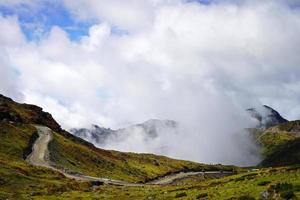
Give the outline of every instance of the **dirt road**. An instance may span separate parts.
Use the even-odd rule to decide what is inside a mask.
[[[91,182],[96,181],[102,182],[107,184],[123,186],[133,186],[156,185],[163,185],[170,184],[175,180],[195,175],[199,174],[216,173],[223,173],[218,171],[214,172],[182,172],[162,177],[144,184],[130,183],[118,180],[114,180],[105,178],[93,177],[79,174],[75,174],[67,172],[67,170],[63,170],[56,168],[50,164],[49,156],[48,143],[52,140],[53,136],[52,134],[52,130],[45,126],[35,125],[38,132],[39,136],[35,142],[32,149],[32,153],[26,158],[27,162],[33,165],[38,166],[46,167],[59,172],[63,174],[68,178],[74,179],[80,181],[87,181]]]

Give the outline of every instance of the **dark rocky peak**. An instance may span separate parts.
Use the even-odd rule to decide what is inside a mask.
[[[62,130],[59,124],[55,121],[50,113],[46,112],[44,112],[42,108],[34,105],[17,103],[10,98],[7,97],[0,94],[0,121],[10,121],[18,123],[33,124],[39,124],[44,125],[50,128],[55,131],[59,132],[62,131]]]
[[[264,105],[262,106],[257,108],[253,108],[247,109],[248,112],[251,116],[252,117],[259,121],[257,122],[259,123],[257,128],[261,128],[264,129],[283,123],[288,122],[288,120],[287,120],[280,115],[277,111],[270,107],[266,105]]]
[[[163,132],[171,129],[174,130],[178,127],[178,123],[176,121],[170,120],[163,120],[155,119],[151,119],[145,122],[140,124],[134,125],[131,127],[141,127],[149,136],[156,137],[161,133],[159,132]]]
[[[83,128],[75,129],[77,128],[70,129],[70,132],[76,136],[91,142],[98,144],[105,144],[108,139],[117,139],[131,132],[138,130],[146,134],[150,137],[154,138],[158,136],[160,134],[162,134],[167,131],[171,131],[175,132],[177,127],[178,127],[178,123],[177,122],[172,120],[167,120],[151,119],[147,121],[139,124],[135,124],[124,128],[115,130],[108,128],[104,128],[97,125],[92,125],[91,128]]]
[[[108,128],[104,128],[97,125],[92,125],[91,128],[74,128],[70,129],[70,132],[74,135],[81,138],[91,142],[95,142],[99,144],[103,144],[107,138],[115,133],[117,131]]]

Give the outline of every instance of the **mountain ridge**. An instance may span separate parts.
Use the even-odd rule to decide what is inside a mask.
[[[37,199],[120,199],[128,200],[141,199],[172,199],[176,198],[187,199],[248,199],[259,198],[263,192],[269,191],[269,196],[284,197],[285,192],[289,192],[290,196],[300,197],[299,180],[299,167],[293,166],[262,168],[240,168],[233,166],[213,165],[201,164],[187,161],[171,159],[164,156],[149,154],[126,153],[114,151],[109,151],[97,148],[93,145],[57,127],[54,119],[47,114],[43,117],[35,116],[42,112],[41,108],[37,109],[33,106],[16,103],[9,99],[0,97],[0,199],[16,199],[20,200]],[[48,145],[50,155],[49,159],[55,164],[55,168],[72,173],[118,180],[143,183],[167,175],[178,174],[178,178],[173,184],[166,179],[162,180],[167,185],[149,185],[140,187],[129,187],[125,185],[119,186],[90,181],[84,182],[68,178],[64,174],[54,170],[29,164],[25,159],[32,153],[27,150],[32,149],[37,139],[36,123],[40,123],[44,126],[49,125],[58,130],[51,133],[52,138]],[[299,130],[300,124],[289,122],[268,130],[294,132]],[[200,173],[204,171],[212,171],[217,170],[220,174]],[[295,147],[298,151],[298,142],[289,149],[293,154]],[[186,177],[182,176],[179,172],[192,172]],[[228,177],[224,172],[229,171],[235,172]],[[282,189],[280,185],[288,185],[288,189]],[[275,156],[280,155],[285,152],[279,150]],[[271,164],[277,165],[273,159]]]
[[[96,145],[102,145],[106,143],[106,140],[110,139],[114,139],[122,137],[124,134],[133,131],[138,131],[136,130],[143,132],[148,136],[151,138],[154,138],[158,136],[161,132],[166,131],[174,131],[175,133],[177,126],[178,128],[178,122],[171,120],[150,119],[146,121],[145,122],[131,125],[124,128],[117,129],[113,129],[101,127],[93,124],[91,128],[81,128],[75,129],[77,128],[70,129],[70,132],[76,136],[88,141]]]
[[[49,144],[50,154],[50,160],[59,168],[63,169],[65,168],[75,172],[86,174],[91,176],[106,177],[120,180],[133,181],[145,181],[166,174],[184,170],[216,169],[221,168],[218,166],[201,164],[189,161],[177,160],[162,156],[150,154],[125,153],[116,151],[112,151],[96,148],[94,145],[75,136],[62,129],[49,113],[44,112],[43,109],[37,106],[26,104],[21,104],[13,101],[13,100],[0,95],[0,137],[5,135],[6,139],[2,138],[2,151],[9,155],[8,149],[13,149],[17,145],[9,145],[16,142],[19,143],[20,141],[16,141],[9,137],[9,133],[13,132],[17,137],[18,133],[13,131],[25,128],[24,133],[28,139],[26,143],[26,147],[22,146],[22,155],[17,159],[24,159],[24,155],[33,144],[32,140],[37,138],[35,129],[33,125],[42,125],[51,129],[54,133],[53,138]]]
[[[287,120],[280,115],[279,112],[278,112],[269,106],[265,105],[261,106],[263,107],[255,108],[250,108],[246,110],[250,115],[252,117],[258,121],[257,129],[258,128],[267,129],[267,128],[283,123],[288,122],[288,120]]]

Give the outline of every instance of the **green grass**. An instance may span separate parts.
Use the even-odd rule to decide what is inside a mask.
[[[287,165],[300,164],[300,138],[299,140],[300,132],[300,120],[283,123],[265,130],[257,129],[248,129],[248,131],[253,138],[261,148],[261,153],[263,160],[259,165],[267,167],[272,166],[283,166]]]
[[[55,200],[64,199],[116,199],[120,200],[151,199],[199,199],[258,199],[262,192],[268,190],[273,195],[281,196],[276,199],[300,198],[300,168],[298,164],[288,167],[279,167],[261,168],[255,171],[238,168],[239,174],[224,177],[220,176],[207,176],[203,177],[197,176],[190,177],[177,181],[175,185],[158,186],[128,187],[108,185],[94,186],[87,182],[80,182],[66,178],[60,173],[41,167],[30,166],[24,159],[29,154],[33,143],[37,136],[36,129],[29,123],[39,123],[54,128],[58,133],[54,133],[54,139],[49,146],[53,163],[62,168],[67,168],[87,175],[105,177],[133,182],[143,182],[167,174],[179,171],[197,170],[201,169],[210,170],[231,170],[233,166],[207,165],[149,154],[124,153],[115,151],[108,151],[96,148],[92,145],[61,130],[49,113],[43,113],[39,107],[15,103],[0,96],[0,199],[32,199],[43,200],[51,199]],[[274,130],[269,129],[260,139],[266,150],[268,155],[275,155],[275,161],[278,157],[286,159],[285,154],[294,155],[298,159],[299,141],[292,138],[292,132],[299,131],[299,122],[295,122],[281,125],[276,128],[284,134],[275,135]],[[255,138],[261,136],[260,131],[255,131]]]
[[[258,199],[261,192],[272,188],[277,188],[281,184],[288,184],[287,189],[278,189],[278,194],[284,197],[295,196],[300,197],[299,187],[300,185],[300,167],[296,166],[276,168],[266,168],[260,169],[254,172],[250,171],[246,171],[236,175],[224,177],[213,177],[199,180],[197,176],[188,178],[184,181],[178,182],[179,185],[155,186],[133,187],[123,187],[119,186],[105,185],[94,187],[89,183],[83,183],[68,179],[56,172],[40,167],[29,166],[23,159],[24,152],[31,143],[30,141],[35,132],[34,126],[3,122],[0,125],[0,199],[84,199],[164,199],[174,199],[177,194],[178,199],[239,199],[248,197]],[[58,149],[60,154],[62,165],[67,165],[74,166],[73,170],[78,170],[91,175],[95,174],[111,176],[117,178],[122,178],[125,180],[142,180],[145,176],[150,177],[167,171],[177,166],[179,167],[191,165],[191,167],[198,164],[182,161],[174,160],[164,157],[147,154],[122,153],[113,151],[95,150],[81,144],[78,144],[59,134],[55,134],[56,148],[64,148],[65,151]],[[108,171],[113,164],[115,169],[111,175]],[[92,166],[93,162],[98,164]],[[124,171],[129,170],[128,174]],[[128,167],[126,170],[124,166]]]
[[[280,131],[296,132],[299,132],[300,130],[300,120],[295,120],[297,121],[291,121],[286,123],[280,124],[277,126]]]
[[[269,128],[266,130],[251,128],[253,129],[247,129],[250,134],[257,143],[258,144],[262,147],[262,154],[263,156],[267,156],[273,153],[277,148],[290,141],[292,141],[296,139],[296,138],[300,136],[300,120],[296,121],[292,121],[288,122]]]
[[[263,133],[263,134],[260,138],[260,142],[263,146],[263,155],[267,156],[271,154],[280,146],[284,144],[289,141],[296,139],[296,136],[290,133],[286,132],[280,132],[282,133],[274,132],[269,132],[267,131]]]
[[[36,130],[33,126],[15,123],[0,122],[0,199],[29,199],[30,196],[40,194],[38,195],[51,193],[51,188],[59,188],[64,192],[71,189],[83,188],[82,184],[73,181],[65,178],[64,176],[54,171],[39,167],[30,166],[25,162],[24,157],[28,152],[28,147],[32,145],[32,138],[36,137]]]
[[[286,168],[271,168],[261,169],[255,173],[251,172],[247,172],[214,180],[203,181],[196,183],[179,185],[157,186],[131,187],[126,187],[106,185],[93,188],[86,189],[86,191],[69,191],[61,193],[58,195],[37,196],[33,199],[112,199],[128,199],[132,200],[145,199],[185,199],[216,199],[220,200],[237,199],[259,199],[261,192],[272,189],[275,195],[285,196],[294,195],[298,198],[300,197],[300,169],[292,169]],[[241,177],[253,177],[239,181],[235,181]],[[270,183],[266,185],[260,185],[258,184],[264,181],[268,181]],[[284,186],[288,184],[288,188]]]
[[[231,170],[233,166],[211,165],[206,165],[187,161],[171,159],[167,157],[149,154],[125,153],[94,148],[71,140],[59,134],[54,134],[54,139],[49,145],[52,161],[60,168],[67,168],[73,171],[92,176],[108,178],[133,182],[144,182],[158,177],[167,174],[179,171],[200,170],[200,169],[213,170]]]
[[[263,166],[279,166],[292,165],[299,164],[300,162],[300,138],[296,138],[296,139],[289,141],[280,145],[270,154],[261,162],[262,167]]]
[[[30,152],[32,144],[37,137],[36,129],[31,124],[39,124],[47,126],[56,132],[53,141],[49,144],[49,148],[52,160],[58,167],[67,169],[87,175],[130,181],[131,182],[141,182],[153,179],[159,176],[176,172],[181,171],[205,169],[221,169],[232,168],[231,166],[209,165],[205,165],[187,161],[171,159],[163,156],[159,156],[148,154],[123,153],[115,151],[108,151],[94,147],[93,145],[81,139],[76,137],[65,131],[61,130],[59,125],[52,117],[49,113],[43,112],[41,108],[33,105],[23,104],[15,102],[10,99],[0,95],[0,119],[2,128],[0,138],[1,142],[0,151],[0,159],[4,158],[7,160],[14,158],[18,161],[25,158]]]
[[[221,169],[230,168],[230,166],[224,166],[219,165],[213,166],[200,164],[187,161],[170,159],[166,157],[149,154],[123,153],[115,151],[108,151],[96,148],[83,142],[77,142],[77,139],[71,139],[64,135],[55,133],[54,138],[49,147],[53,161],[60,167],[67,168],[80,173],[93,176],[104,177],[132,182],[145,181],[166,174],[182,170],[190,170],[202,168],[209,169]],[[66,178],[60,173],[41,167],[30,166],[25,160],[26,156],[29,155],[31,149],[34,141],[37,137],[37,131],[33,125],[1,121],[0,126],[0,199],[10,198],[15,199],[26,199],[30,196],[49,196],[49,194],[58,194],[68,192],[84,192],[91,189],[91,185],[84,183],[80,183]]]

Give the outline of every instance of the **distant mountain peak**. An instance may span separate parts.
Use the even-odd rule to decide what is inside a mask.
[[[100,144],[100,145],[105,144],[108,139],[117,138],[122,138],[123,135],[129,132],[132,132],[138,130],[142,132],[140,133],[144,133],[150,137],[154,138],[166,131],[174,131],[175,133],[177,126],[178,128],[178,124],[176,121],[172,120],[171,120],[150,119],[142,123],[136,124],[120,129],[115,130],[108,128],[104,128],[97,125],[92,125],[92,127],[90,128],[82,128],[76,129],[74,128],[69,131],[76,136],[86,140],[93,143]]]
[[[288,122],[288,120],[287,120],[281,116],[278,112],[269,106],[265,105],[263,105],[263,106],[255,108],[251,108],[247,109],[247,112],[254,118],[259,121],[258,128],[262,128],[264,129],[283,123]]]

